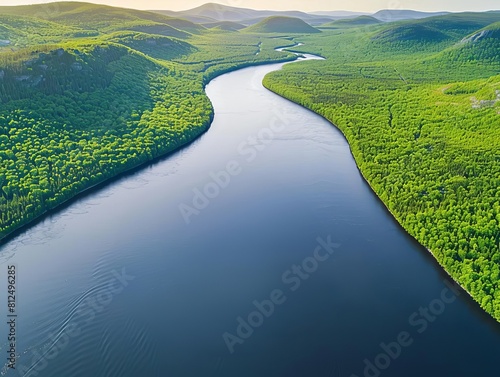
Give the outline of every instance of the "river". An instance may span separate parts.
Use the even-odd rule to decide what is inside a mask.
[[[213,80],[206,89],[216,111],[212,129],[191,145],[173,155],[83,197],[3,245],[0,250],[1,276],[6,276],[8,264],[17,266],[16,371],[4,369],[2,375],[53,377],[199,377],[203,376],[256,377],[388,376],[393,377],[487,377],[497,374],[500,339],[499,326],[464,293],[455,289],[432,257],[402,230],[360,176],[343,135],[323,118],[267,91],[261,83],[265,74],[281,68],[283,63],[241,69]],[[3,358],[7,352],[7,324],[0,328]],[[0,292],[0,302],[6,307],[5,281]]]

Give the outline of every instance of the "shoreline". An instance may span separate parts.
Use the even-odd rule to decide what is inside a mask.
[[[463,292],[467,294],[483,313],[489,316],[495,323],[500,324],[500,320],[498,320],[491,314],[482,308],[480,304],[470,292],[455,278],[451,274],[441,263],[432,251],[424,245],[419,242],[400,222],[393,212],[389,208],[376,192],[360,168],[357,160],[353,153],[351,145],[343,131],[334,123],[323,115],[280,94],[265,86],[266,89],[283,98],[323,118],[341,133],[349,147],[349,150],[354,161],[357,169],[360,175],[378,201],[382,204],[385,209],[391,216],[395,222],[404,232],[408,236],[430,254],[437,267],[449,277]]]
[[[107,186],[112,184],[127,176],[138,172],[151,164],[155,164],[181,151],[200,139],[205,133],[209,131],[214,120],[215,112],[212,105],[212,112],[208,121],[203,130],[194,138],[190,140],[170,151],[125,170],[111,177],[102,180],[74,193],[71,197],[63,201],[52,208],[48,209],[31,219],[19,225],[2,236],[0,236],[0,248],[24,232],[44,221],[50,216],[59,212],[67,208],[79,199],[80,199]],[[242,63],[232,68],[219,70],[213,75],[209,77],[207,82],[205,77],[202,83],[205,96],[206,96],[205,88],[211,81],[225,74],[254,66],[292,62],[297,61],[297,56],[294,59],[286,58],[270,61],[264,61],[252,64]],[[297,46],[295,45],[286,47]]]
[[[76,201],[117,181],[142,170],[146,167],[168,158],[184,149],[200,139],[204,134],[210,130],[215,116],[215,112],[213,109],[208,122],[201,133],[194,138],[170,151],[125,170],[111,177],[96,183],[77,192],[69,198],[58,204],[52,209],[46,210],[36,217],[17,227],[0,238],[0,248],[16,237],[45,220],[50,216],[59,212],[70,206]],[[368,186],[378,201],[383,205],[385,209],[391,216],[397,225],[414,241],[428,252],[441,271],[445,273],[452,281],[476,303],[481,310],[493,319],[496,323],[500,323],[494,316],[482,308],[479,303],[470,292],[456,279],[446,269],[431,250],[421,243],[403,226],[395,215],[378,195],[360,168],[357,160],[353,153],[351,145],[343,131],[334,123],[321,114],[303,105],[283,96],[267,87],[262,83],[264,87],[276,95],[320,116],[338,130],[343,136],[349,147],[349,150],[358,171],[363,180]],[[223,69],[210,77],[208,81],[203,82],[203,90],[213,80],[225,74],[251,67],[274,64],[297,62],[301,54],[306,54],[298,51],[287,50],[302,45],[297,42],[291,45],[276,47],[276,51],[282,51],[286,50],[296,55],[296,59],[284,59],[273,61],[266,61],[252,64],[244,63],[229,69]],[[323,59],[327,59],[322,56],[315,54],[308,54]]]

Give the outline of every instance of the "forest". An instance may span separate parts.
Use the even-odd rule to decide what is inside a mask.
[[[456,22],[454,15],[387,26],[373,26],[317,36],[303,36],[300,51],[320,54],[328,60],[287,66],[281,71],[270,74],[263,82],[267,88],[324,116],[338,127],[347,138],[360,171],[375,192],[402,226],[433,254],[450,275],[461,284],[488,313],[500,321],[500,54],[500,40],[496,32],[498,25],[486,26],[500,18],[499,14],[469,18],[466,23]],[[439,29],[427,25],[439,25]]]
[[[128,170],[171,152],[192,141],[208,129],[213,118],[213,109],[204,92],[204,86],[213,78],[225,72],[250,65],[295,59],[293,54],[275,52],[277,46],[291,44],[290,40],[270,39],[255,35],[240,35],[210,30],[189,22],[157,14],[81,3],[62,3],[55,9],[38,6],[0,8],[0,40],[7,41],[0,49],[0,239],[71,198],[80,192]]]
[[[384,23],[365,17],[349,22],[334,22],[314,29],[315,33],[276,33],[260,26],[237,31],[234,27],[208,27],[160,14],[81,3],[64,3],[48,8],[41,5],[0,8],[0,240],[84,190],[177,149],[209,130],[214,111],[204,92],[205,85],[217,75],[246,66],[296,59],[294,54],[274,51],[278,47],[304,42],[299,51],[322,55],[326,60],[290,65],[266,77],[264,84],[269,89],[326,117],[345,134],[362,175],[402,226],[434,255],[441,265],[460,283],[486,311],[500,321],[500,49],[500,13],[453,14],[420,20]]]

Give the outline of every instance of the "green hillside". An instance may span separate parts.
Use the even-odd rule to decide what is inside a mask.
[[[358,27],[383,24],[383,22],[373,17],[369,16],[360,16],[355,18],[349,19],[342,19],[334,21],[321,25],[321,28],[333,29],[337,29],[353,27]]]
[[[196,48],[187,42],[177,39],[155,34],[150,34],[131,32],[118,32],[109,35],[106,40],[126,46],[132,49],[143,53],[153,58],[157,59],[170,60],[180,58],[188,55],[196,51]]]
[[[500,63],[500,54],[498,53],[500,50],[500,21],[487,27],[477,31],[467,36],[455,45],[441,54],[437,59],[443,61],[452,61],[475,64],[488,62],[491,63]]]
[[[224,72],[251,64],[294,59],[291,54],[274,52],[274,48],[287,42],[279,39],[267,41],[255,36],[235,36],[210,33],[203,26],[157,14],[82,3],[59,3],[50,6],[50,13],[46,5],[1,8],[0,25],[0,138],[2,147],[0,151],[0,239],[71,198],[81,191],[155,158],[175,150],[194,139],[207,130],[213,116],[212,107],[203,89],[208,80]]]
[[[132,31],[144,33],[149,34],[156,34],[169,37],[173,37],[182,39],[186,39],[192,36],[189,32],[183,31],[175,28],[166,24],[151,21],[143,20],[137,21],[126,21],[122,23],[118,23],[107,27],[101,30],[103,34],[107,34],[120,31]]]
[[[11,15],[4,15],[0,13],[0,39],[4,43],[0,43],[0,47],[16,48],[35,44],[56,43],[66,39],[79,38],[83,37],[94,36],[98,34],[96,31],[83,29],[59,24],[53,22],[26,17]]]
[[[25,6],[5,7],[0,7],[0,14],[5,15],[13,15],[27,17],[32,17],[41,20],[51,21],[66,26],[103,31],[109,31],[109,29],[119,30],[123,23],[129,24],[140,24],[163,25],[189,33],[198,33],[202,31],[204,27],[189,21],[163,15],[157,13],[92,4],[88,3],[74,2],[59,2],[55,3]]]
[[[254,25],[243,30],[247,32],[258,33],[282,33],[303,34],[320,33],[321,31],[311,26],[301,19],[290,17],[276,16],[272,16],[274,17],[269,17]]]
[[[450,14],[442,16],[431,17],[423,19],[390,23],[372,36],[373,41],[377,42],[381,48],[388,48],[392,50],[403,50],[407,53],[416,50],[422,51],[431,50],[438,52],[459,42],[467,36],[493,23],[500,21],[500,13],[469,13]]]
[[[459,30],[456,25],[442,31],[430,26],[437,20],[430,19],[421,22],[394,23],[381,32],[369,32],[361,38],[358,30],[346,30],[341,34],[334,32],[301,37],[301,52],[322,53],[328,60],[288,66],[267,76],[264,83],[266,87],[324,116],[338,126],[348,140],[358,166],[369,184],[402,226],[423,245],[428,248],[451,276],[463,286],[488,313],[500,321],[500,197],[500,126],[500,65],[497,54],[499,50],[496,24],[474,32],[451,36]],[[474,52],[473,57],[464,55],[464,51]],[[440,24],[447,18],[436,18]],[[454,15],[448,18],[453,20],[461,17]]]
[[[406,24],[391,25],[375,35],[372,39],[376,42],[390,46],[413,48],[418,44],[437,44],[452,40],[451,36],[445,33],[437,28],[431,27],[417,23],[404,23]]]
[[[468,12],[466,13],[450,14],[445,16],[441,16],[428,18],[422,20],[414,21],[414,24],[416,24],[432,28],[439,30],[451,36],[455,39],[460,40],[465,36],[496,22],[500,21],[500,13],[478,13]]]
[[[216,29],[224,31],[237,31],[245,28],[246,26],[235,22],[225,21],[219,21],[217,22],[208,23],[204,24],[204,26],[210,29]]]

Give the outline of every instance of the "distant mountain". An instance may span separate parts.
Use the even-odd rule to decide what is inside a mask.
[[[431,17],[423,19],[402,21],[393,24],[388,23],[386,27],[375,35],[372,39],[377,42],[394,46],[398,48],[412,48],[425,44],[427,49],[444,41],[450,46],[460,42],[477,41],[495,36],[495,31],[500,21],[500,13],[490,12],[477,13],[471,12],[455,13],[440,16]]]
[[[379,11],[372,15],[375,18],[381,21],[388,22],[407,20],[417,19],[421,19],[429,17],[438,16],[449,14],[449,12],[423,12],[411,10],[397,10],[387,9]]]
[[[370,13],[361,12],[341,11],[316,11],[318,12],[314,12],[308,13],[314,15],[326,16],[331,17],[335,19],[354,18],[360,16],[366,15],[370,15]]]
[[[373,17],[364,15],[365,16],[360,16],[355,18],[349,19],[342,19],[331,22],[321,25],[322,28],[336,29],[339,28],[359,27],[363,26],[374,25],[382,24],[383,22]]]
[[[183,18],[189,21],[201,24],[211,23],[221,21],[237,22],[248,26],[259,23],[267,17],[278,16],[293,17],[298,18],[314,26],[322,25],[336,20],[345,19],[352,19],[361,16],[367,16],[371,14],[364,12],[336,11],[320,11],[308,13],[297,11],[286,11],[258,10],[236,7],[215,3],[208,3],[198,7],[184,11],[176,12],[165,10],[161,10],[151,11],[171,17]],[[422,12],[410,10],[388,10],[379,11],[371,16],[381,21],[385,22],[418,19],[448,14],[450,12]]]
[[[205,23],[220,21],[225,21],[241,23],[247,25],[253,25],[263,20],[268,17],[276,16],[280,16],[300,18],[310,24],[319,25],[333,20],[336,18],[325,15],[310,14],[298,11],[277,11],[257,10],[242,8],[227,6],[222,4],[208,3],[201,6],[188,10],[179,12],[165,11],[153,11],[155,12],[167,15],[171,17],[177,17],[184,18],[192,22]]]
[[[372,36],[372,42],[380,45],[384,48],[402,51],[417,51],[422,50],[440,52],[435,58],[446,62],[455,61],[500,60],[500,18],[500,13],[494,12],[465,12],[463,13],[451,13],[446,15],[414,20],[409,20],[386,24]]]
[[[194,23],[201,24],[215,22],[219,21],[213,18],[200,16],[191,16],[187,14],[183,14],[179,12],[172,11],[166,10],[151,10],[151,13],[152,12],[164,15],[171,17],[175,17],[184,19]]]
[[[289,17],[298,18],[315,27],[331,22],[333,20],[330,18],[315,18],[311,19],[306,17],[298,17],[291,15],[287,12],[283,15],[281,13],[276,16],[285,17]],[[274,17],[272,16],[264,16],[266,17],[261,17],[245,20],[238,22],[247,26],[251,26],[256,24],[264,20],[269,17]]]
[[[313,27],[304,21],[298,18],[278,16],[272,16],[252,26],[243,30],[245,31],[257,33],[299,33],[303,34],[314,33],[320,33],[321,31]]]
[[[194,17],[201,17],[221,21],[230,21],[235,22],[260,17],[265,15],[260,12],[255,10],[228,6],[222,4],[212,3],[208,3],[201,6],[191,9],[185,11],[177,12],[178,15]],[[267,16],[268,12],[265,12]]]
[[[202,24],[207,28],[210,29],[217,29],[227,31],[237,31],[242,29],[246,27],[246,26],[239,23],[228,21],[219,21],[215,22]]]
[[[461,40],[471,34],[496,22],[500,22],[500,13],[496,12],[483,12],[479,13],[469,12],[463,13],[454,13],[443,16],[434,17],[412,21],[410,22],[417,24],[436,29],[448,34],[457,41]]]

